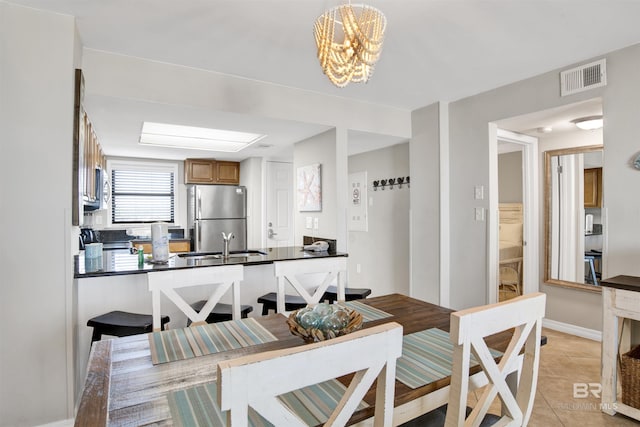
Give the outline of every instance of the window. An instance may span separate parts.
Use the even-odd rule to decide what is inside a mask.
[[[139,163],[135,164],[117,163],[111,165],[112,198],[111,203],[111,224],[126,223],[148,223],[160,221],[170,223],[175,223],[175,182],[176,170],[175,166],[162,166],[154,164]]]

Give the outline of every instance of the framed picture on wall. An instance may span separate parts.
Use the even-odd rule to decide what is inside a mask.
[[[297,192],[298,210],[302,212],[322,211],[322,207],[321,198],[322,200],[321,183],[321,166],[319,163],[297,168]]]

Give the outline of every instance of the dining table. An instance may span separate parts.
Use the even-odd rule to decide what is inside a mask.
[[[269,332],[270,340],[190,358],[178,355],[178,360],[159,360],[168,355],[158,350],[162,345],[154,344],[160,335],[145,334],[100,341],[93,343],[89,359],[84,389],[81,396],[75,421],[75,426],[110,426],[175,425],[168,397],[175,392],[215,382],[217,362],[255,353],[306,345],[303,339],[291,333],[284,314],[272,314],[267,316],[250,318],[252,324]],[[387,322],[396,322],[402,325],[405,339],[421,333],[433,331],[448,338],[451,309],[395,293],[351,302],[353,308],[364,313],[363,329]],[[447,403],[451,375],[445,375],[440,378],[433,378],[425,384],[396,379],[394,402],[394,425],[407,421]],[[353,413],[348,425],[371,425],[375,407],[375,385],[364,396],[365,406]],[[511,338],[511,332],[507,331],[487,338],[487,345],[498,353],[505,350]],[[476,366],[471,368],[475,385],[482,386],[484,373]],[[175,330],[152,334],[188,333],[192,332]],[[350,376],[338,379],[347,386]],[[224,324],[215,327],[224,329]]]

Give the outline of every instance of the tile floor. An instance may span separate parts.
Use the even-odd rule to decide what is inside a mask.
[[[573,398],[573,383],[600,383],[600,363],[601,343],[543,328],[543,335],[547,336],[548,342],[541,350],[541,357],[537,393],[533,411],[529,426],[534,427],[596,427],[612,427],[639,426],[640,422],[634,420],[618,414],[612,417],[601,412],[599,408],[600,401],[594,397],[586,398]],[[499,402],[495,402],[490,412],[500,414]],[[474,399],[471,395],[469,404],[473,406]]]

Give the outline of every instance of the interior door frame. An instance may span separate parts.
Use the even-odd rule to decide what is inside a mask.
[[[487,297],[489,303],[494,303],[498,301],[498,295],[499,279],[498,275],[499,261],[499,233],[498,160],[498,140],[523,145],[523,246],[523,294],[537,292],[539,288],[540,265],[539,260],[539,167],[538,138],[498,128],[497,123],[489,123],[489,153],[490,177],[489,206],[490,212],[488,224],[487,257],[488,286]]]

